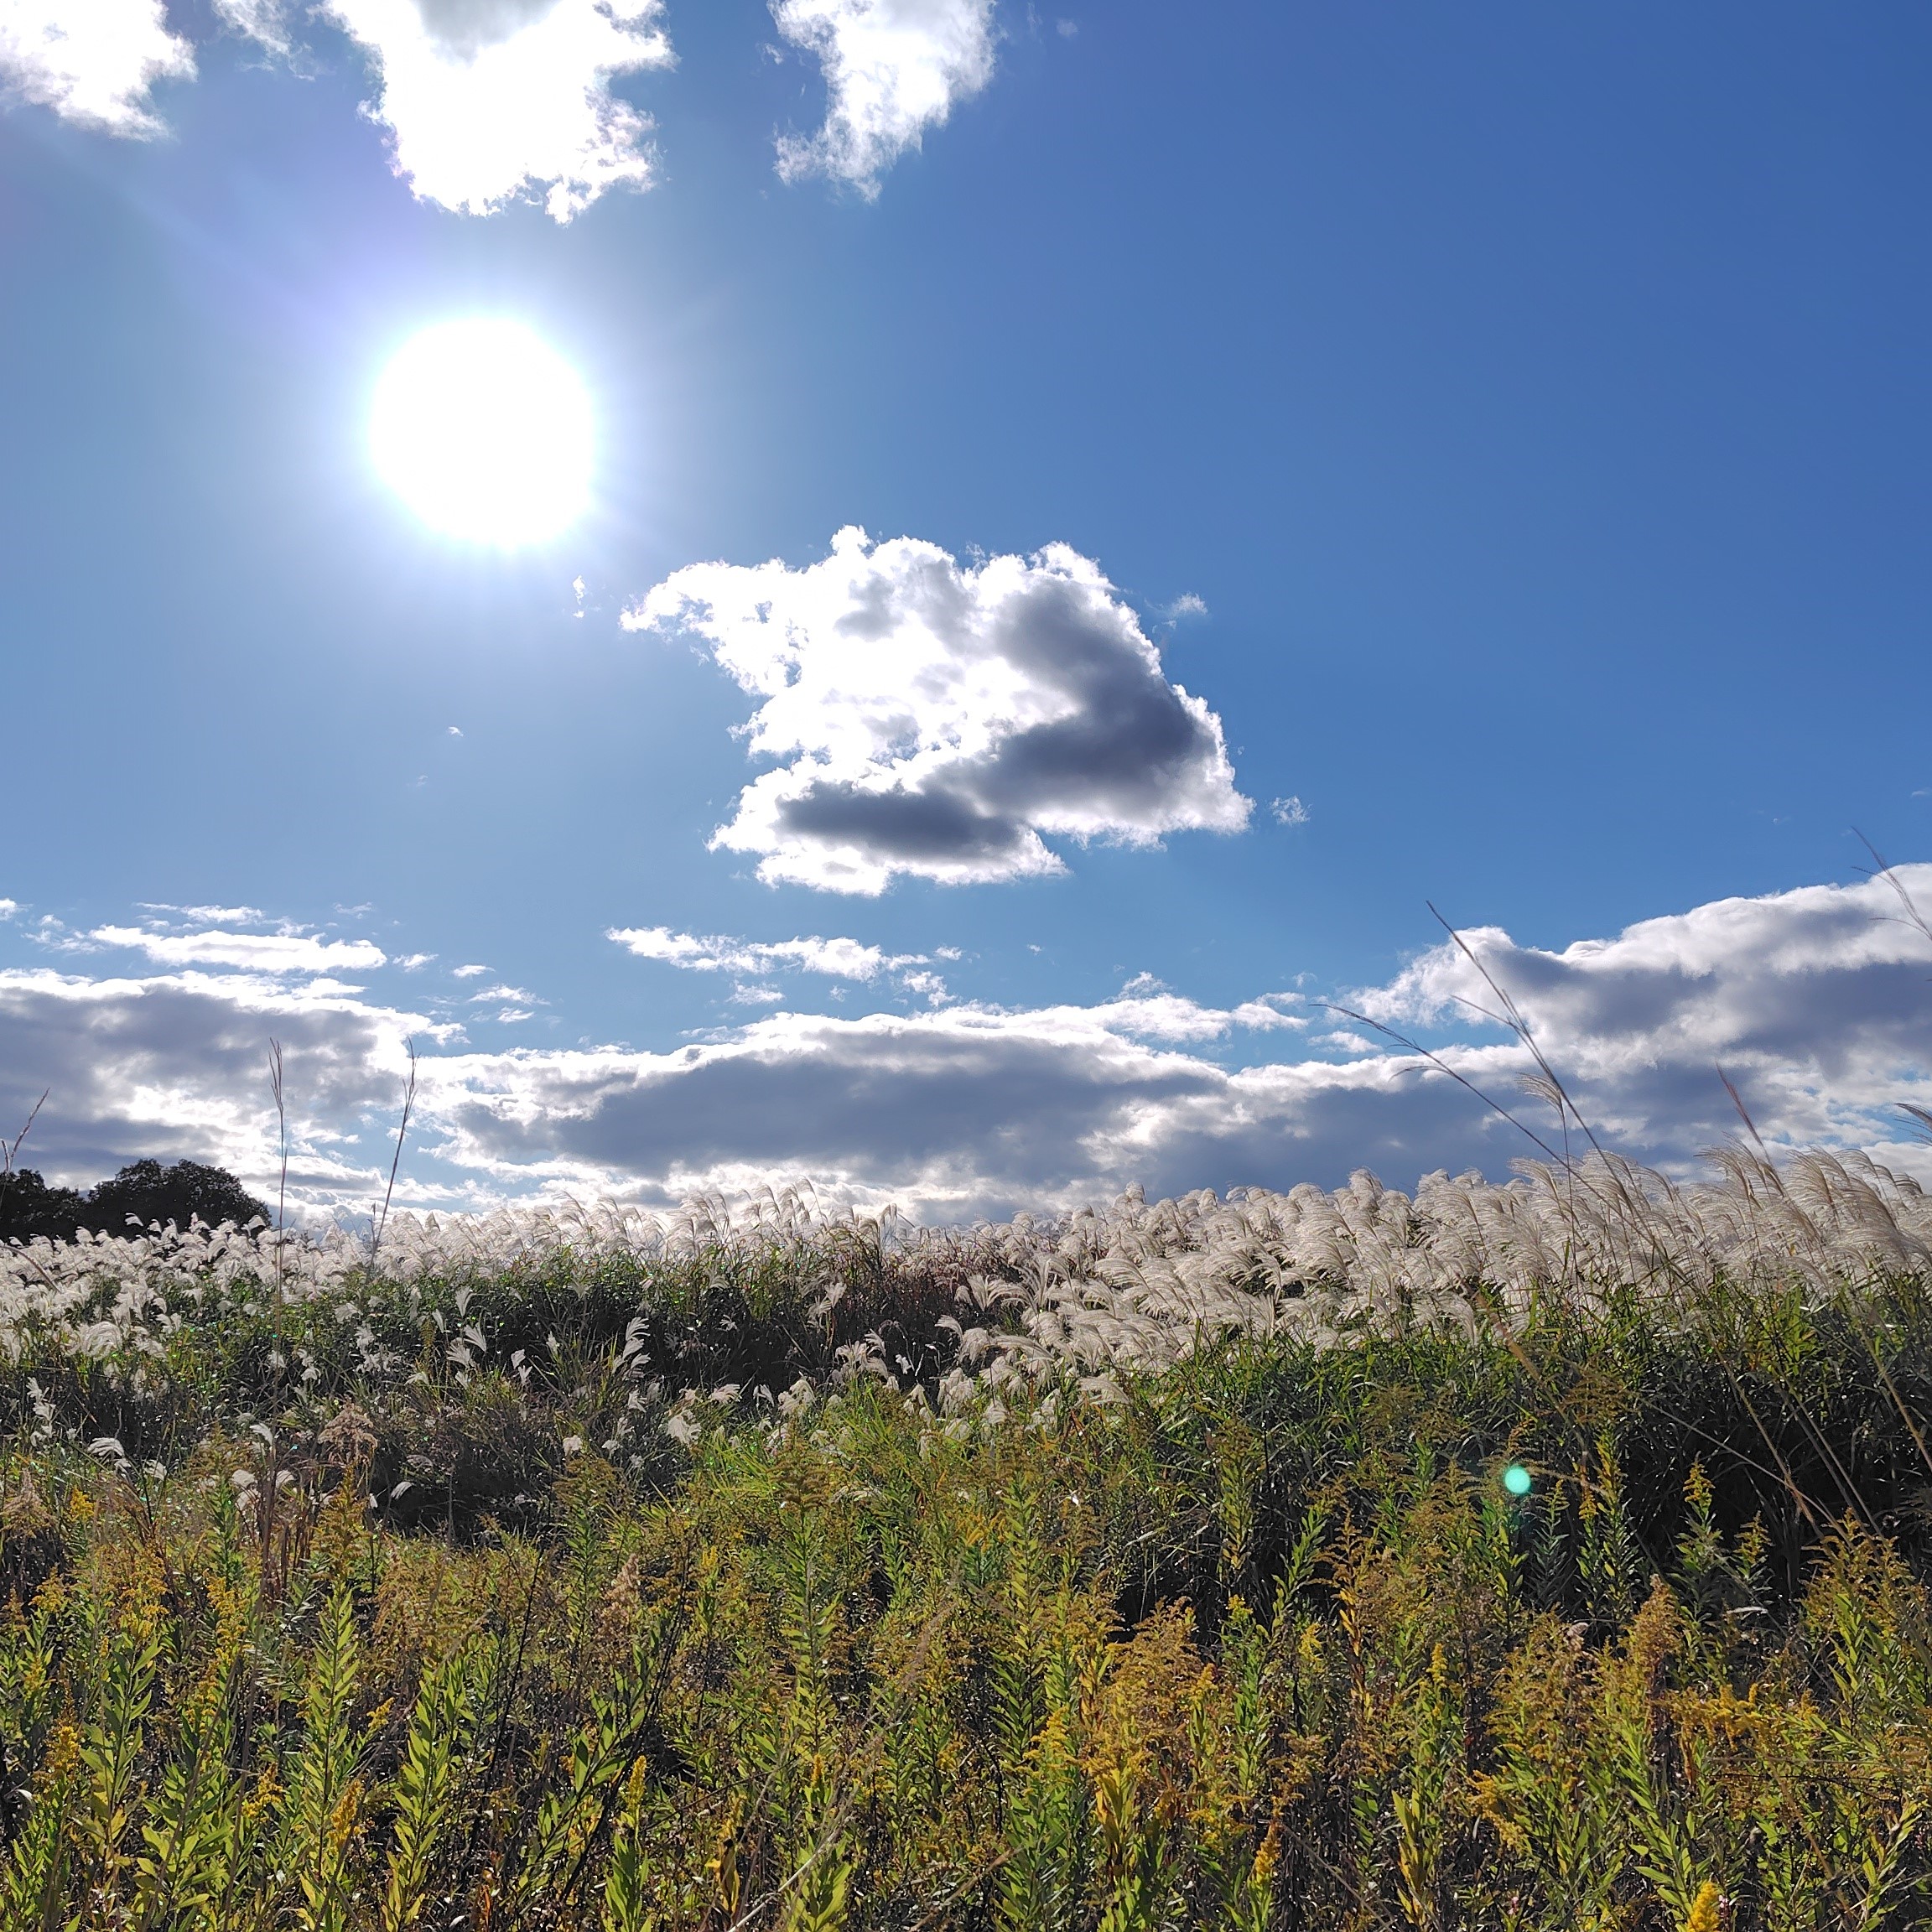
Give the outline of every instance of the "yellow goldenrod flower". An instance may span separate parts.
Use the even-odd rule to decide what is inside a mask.
[[[1683,1932],[1718,1932],[1720,1923],[1718,1887],[1707,1879],[1700,1888],[1693,1900],[1690,1912],[1684,1923]]]

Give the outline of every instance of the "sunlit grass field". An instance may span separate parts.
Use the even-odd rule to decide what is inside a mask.
[[[1932,1201],[1868,1162],[1735,1157],[1697,1189],[1605,1161],[1500,1187],[1437,1177],[1411,1199],[1375,1187],[1119,1204],[1109,1213],[937,1233],[778,1202],[661,1220],[613,1209],[391,1224],[378,1254],[352,1238],[159,1229],[1,1254],[0,1920],[8,1928],[1101,1928],[1881,1929],[1932,1924]]]

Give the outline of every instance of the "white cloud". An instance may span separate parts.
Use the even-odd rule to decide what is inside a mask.
[[[258,923],[266,917],[259,909],[248,906],[192,906],[178,908],[184,917],[197,924],[207,926]]]
[[[0,898],[0,920],[11,920],[20,910],[18,902],[8,898]]]
[[[691,970],[752,974],[792,969],[866,982],[891,969],[926,963],[924,955],[887,955],[880,948],[846,937],[802,937],[762,943],[722,936],[700,937],[659,927],[613,929],[606,936],[638,957]]]
[[[1310,813],[1299,796],[1291,795],[1285,797],[1277,797],[1270,802],[1270,813],[1279,824],[1291,827],[1304,824],[1309,821]]]
[[[392,132],[395,168],[419,197],[468,214],[488,214],[538,187],[553,218],[565,222],[610,188],[647,186],[653,174],[647,118],[610,91],[615,75],[672,64],[670,44],[658,26],[662,0],[325,0],[327,13],[366,50],[382,80],[382,92],[371,116]]]
[[[498,984],[469,995],[470,1003],[474,1004],[502,1001],[517,1003],[527,1002],[537,1005],[546,1004],[531,991],[506,984]]]
[[[1452,1078],[1383,1040],[1304,1034],[1311,1057],[1243,1059],[1245,1032],[1296,1027],[1312,1010],[1283,995],[1223,1009],[1200,1005],[1148,982],[1102,1004],[831,1016],[773,1012],[674,1050],[462,1051],[455,1031],[333,987],[242,974],[104,979],[0,972],[0,1119],[22,1118],[44,1087],[55,1095],[34,1131],[48,1170],[88,1180],[139,1154],[195,1154],[263,1178],[270,1139],[261,1060],[271,1032],[287,1045],[302,1118],[301,1198],[365,1208],[371,1169],[356,1140],[370,1108],[392,1105],[405,1035],[441,1041],[423,1060],[414,1184],[471,1201],[548,1187],[666,1202],[707,1187],[756,1188],[794,1180],[939,1218],[1075,1202],[1141,1182],[1150,1192],[1337,1181],[1363,1165],[1403,1185],[1436,1167],[1504,1170],[1530,1144]],[[1932,1179],[1926,1151],[1900,1135],[1896,1103],[1926,1098],[1932,1052],[1932,946],[1896,920],[1884,886],[1868,883],[1715,903],[1555,953],[1517,947],[1494,930],[1466,936],[1516,1000],[1599,1130],[1624,1151],[1680,1168],[1737,1125],[1714,1067],[1724,1066],[1773,1145],[1856,1145]],[[1389,1025],[1424,1030],[1456,1018],[1455,996],[1489,997],[1458,955],[1441,948],[1351,1003]],[[1507,1035],[1436,1034],[1441,1062],[1540,1126],[1514,1085],[1530,1062]],[[1900,872],[1923,904],[1932,901],[1932,865]]]
[[[481,976],[491,969],[482,963],[470,963],[451,969],[451,976],[460,980]]]
[[[853,185],[869,198],[877,195],[883,174],[909,148],[917,148],[926,128],[944,122],[955,104],[984,88],[993,72],[995,42],[993,0],[771,0],[771,13],[782,37],[818,57],[828,93],[827,118],[819,132],[809,138],[782,138],[778,143],[778,172],[789,181],[818,171]]]
[[[392,1103],[405,1059],[404,1037],[448,1037],[424,1016],[374,1006],[352,994],[248,974],[187,972],[144,978],[84,978],[44,971],[0,971],[0,1119],[13,1114],[19,1096],[37,1078],[49,1096],[34,1128],[35,1166],[76,1182],[93,1181],[139,1156],[209,1159],[238,1173],[260,1192],[273,1180],[273,1111],[266,1072],[268,1038],[279,1038],[287,1053],[295,1140],[291,1198],[311,1207],[366,1206],[375,1166],[360,1167],[351,1140],[366,1109]]]
[[[273,54],[288,59],[294,51],[286,0],[213,0],[216,15],[226,27],[256,42]]]
[[[32,943],[45,950],[71,954],[97,953],[101,948],[87,935],[74,930],[52,914],[43,914],[29,931],[27,936]]]
[[[190,923],[202,926],[218,925],[228,926],[262,923],[267,917],[260,908],[244,905],[227,906],[213,905],[178,906],[167,902],[139,901],[139,910],[152,914],[164,915],[173,914]],[[355,908],[361,912],[370,908]]]
[[[748,785],[713,844],[760,854],[761,879],[876,894],[900,873],[964,884],[1062,871],[1042,834],[1145,844],[1180,828],[1240,829],[1251,807],[1235,790],[1220,720],[1204,703],[1166,679],[1157,651],[1097,565],[1063,544],[964,568],[939,547],[906,538],[876,543],[850,527],[836,535],[829,558],[811,566],[701,564],[678,571],[624,615],[626,628],[681,626],[707,641],[718,663],[761,702],[746,730],[750,750],[789,761]]]
[[[1631,926],[1613,939],[1578,941],[1559,953],[1519,946],[1499,928],[1472,928],[1461,937],[1514,1005],[1596,1122],[1612,1134],[1690,1154],[1694,1140],[1739,1124],[1709,1106],[1720,1065],[1737,1087],[1761,1130],[1789,1145],[1857,1142],[1870,1132],[1875,1110],[1922,1088],[1932,1072],[1932,943],[1903,917],[1894,889],[1880,878],[1848,887],[1814,886],[1765,897],[1726,899]],[[1369,1018],[1402,1028],[1452,1023],[1498,1007],[1497,996],[1462,950],[1446,942],[1420,957],[1393,983],[1352,1001]],[[1932,910],[1932,865],[1899,866],[1893,874],[1919,906]]]
[[[196,67],[189,43],[170,31],[161,0],[0,0],[0,80],[8,91],[74,122],[124,137],[150,138],[164,132],[148,97],[154,85],[167,79],[191,80]]]
[[[847,937],[808,937],[778,942],[754,942],[718,935],[702,937],[659,927],[611,930],[605,936],[639,957],[688,970],[761,975],[786,972],[806,972],[845,981],[870,983],[883,975],[892,975],[901,990],[937,1005],[950,998],[944,978],[930,969],[927,954],[891,954]],[[784,995],[767,984],[740,983],[730,995],[735,1004],[761,1005],[778,1002]],[[938,948],[937,957],[957,960],[958,948]]]
[[[327,941],[288,934],[262,935],[216,931],[184,934],[159,933],[140,928],[107,926],[95,929],[88,937],[97,944],[138,950],[158,963],[176,966],[222,966],[272,974],[315,974],[336,970],[366,970],[384,965],[387,958],[379,948],[366,941]]]

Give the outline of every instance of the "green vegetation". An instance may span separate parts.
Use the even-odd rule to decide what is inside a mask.
[[[86,1191],[47,1183],[38,1171],[11,1166],[12,1149],[0,1146],[0,1242],[42,1239],[68,1242],[80,1228],[119,1236],[131,1220],[140,1225],[173,1222],[185,1227],[194,1217],[212,1226],[228,1220],[242,1226],[253,1218],[267,1222],[270,1210],[224,1169],[184,1159],[167,1166],[152,1158],[125,1165],[116,1175]]]
[[[1107,1215],[938,1235],[776,1208],[750,1222],[577,1215],[402,1225],[374,1269],[352,1243],[206,1230],[1,1254],[0,1924],[9,1927],[604,1928],[1370,1929],[1884,1929],[1932,1924],[1932,1275],[1924,1197],[1867,1165],[1739,1163],[1702,1192],[1609,1166],[1498,1187],[1439,1181],[1413,1201],[1374,1188],[1119,1206]]]

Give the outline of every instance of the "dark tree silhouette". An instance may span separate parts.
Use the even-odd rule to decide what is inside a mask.
[[[157,1160],[145,1159],[125,1166],[113,1177],[97,1185],[88,1195],[81,1223],[105,1233],[122,1233],[131,1215],[143,1223],[171,1222],[184,1230],[195,1216],[211,1227],[229,1220],[241,1227],[254,1218],[269,1218],[267,1205],[250,1195],[233,1176],[221,1168],[184,1159],[165,1167]]]
[[[0,1243],[13,1238],[23,1241],[39,1236],[60,1240],[71,1238],[80,1211],[82,1197],[76,1189],[48,1185],[38,1171],[18,1168],[0,1180]]]
[[[80,1227],[113,1237],[128,1234],[130,1216],[143,1225],[172,1223],[184,1230],[194,1217],[211,1226],[230,1220],[241,1227],[256,1217],[268,1219],[268,1210],[224,1169],[184,1159],[168,1166],[152,1158],[133,1162],[84,1195],[73,1189],[48,1186],[38,1172],[25,1168],[13,1171],[0,1195],[0,1240],[40,1237],[70,1240]]]

